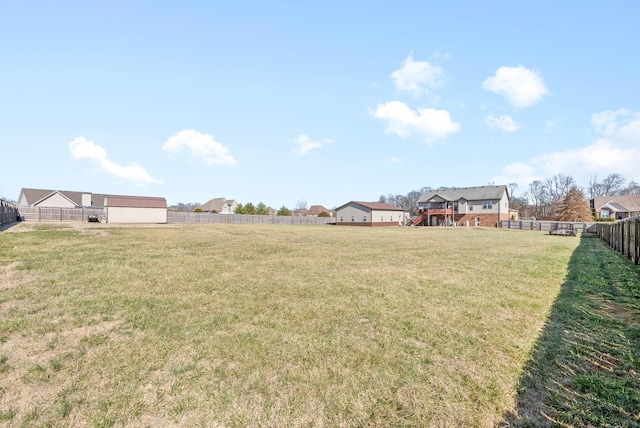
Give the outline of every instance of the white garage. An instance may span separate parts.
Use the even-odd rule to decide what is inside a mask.
[[[108,223],[167,223],[167,205],[166,198],[156,197],[122,196],[110,195],[106,195],[104,205],[105,216]]]

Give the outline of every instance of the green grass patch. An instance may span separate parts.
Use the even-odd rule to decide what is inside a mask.
[[[281,426],[492,426],[511,416],[532,369],[539,352],[554,361],[555,348],[535,346],[541,333],[546,341],[549,317],[570,285],[581,239],[552,237],[539,232],[456,228],[361,228],[322,226],[224,225],[77,228],[43,225],[27,233],[0,233],[0,265],[10,285],[0,289],[0,333],[1,377],[0,416],[14,424],[116,426],[126,425]],[[626,307],[627,275],[610,269],[608,281],[619,281],[617,300],[592,298],[580,312],[594,328],[607,330],[609,321],[602,321],[601,305],[611,300]],[[583,377],[576,387],[587,389],[596,384],[607,400],[615,400],[636,384],[628,380],[614,385],[607,379]],[[638,362],[634,348],[617,348],[616,357],[630,366]],[[618,320],[621,333],[640,341],[634,325]],[[586,342],[574,352],[591,352]],[[584,276],[593,281],[598,268]]]
[[[569,263],[569,274],[554,305],[543,334],[530,361],[524,370],[517,408],[508,418],[513,426],[640,426],[640,334],[639,316],[640,312],[640,270],[625,258],[610,250],[603,241],[593,238],[582,238]]]

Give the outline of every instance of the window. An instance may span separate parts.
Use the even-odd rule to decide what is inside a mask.
[[[468,211],[473,211],[473,204],[470,203],[468,206]]]
[[[483,201],[483,204],[482,209],[492,209],[492,201]]]
[[[381,216],[380,220],[383,221],[384,221],[384,216]]]
[[[355,220],[355,216],[351,216],[351,222],[354,222]]]
[[[390,219],[390,221],[393,221],[393,217],[391,214]]]
[[[602,218],[610,218],[610,212],[608,211],[601,211],[599,216]]]
[[[363,217],[363,222],[367,222],[367,217],[365,214]]]
[[[340,217],[340,222],[343,222],[344,220],[342,214]]]

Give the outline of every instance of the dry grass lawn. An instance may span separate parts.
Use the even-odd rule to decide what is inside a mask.
[[[486,229],[446,228],[358,228],[326,226],[191,225],[187,226],[123,227],[23,224],[0,233],[0,422],[12,426],[261,426],[282,427],[397,426],[490,426],[498,424],[516,407],[520,379],[566,277],[570,258],[581,239],[548,236],[542,233]]]

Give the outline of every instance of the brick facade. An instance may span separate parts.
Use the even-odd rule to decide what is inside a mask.
[[[484,227],[497,227],[500,220],[509,220],[509,214],[506,213],[502,214],[494,213],[489,214],[455,214],[454,218],[456,223],[460,226],[464,226],[468,220],[470,226],[476,226],[476,218],[480,218],[480,222],[479,226]]]

